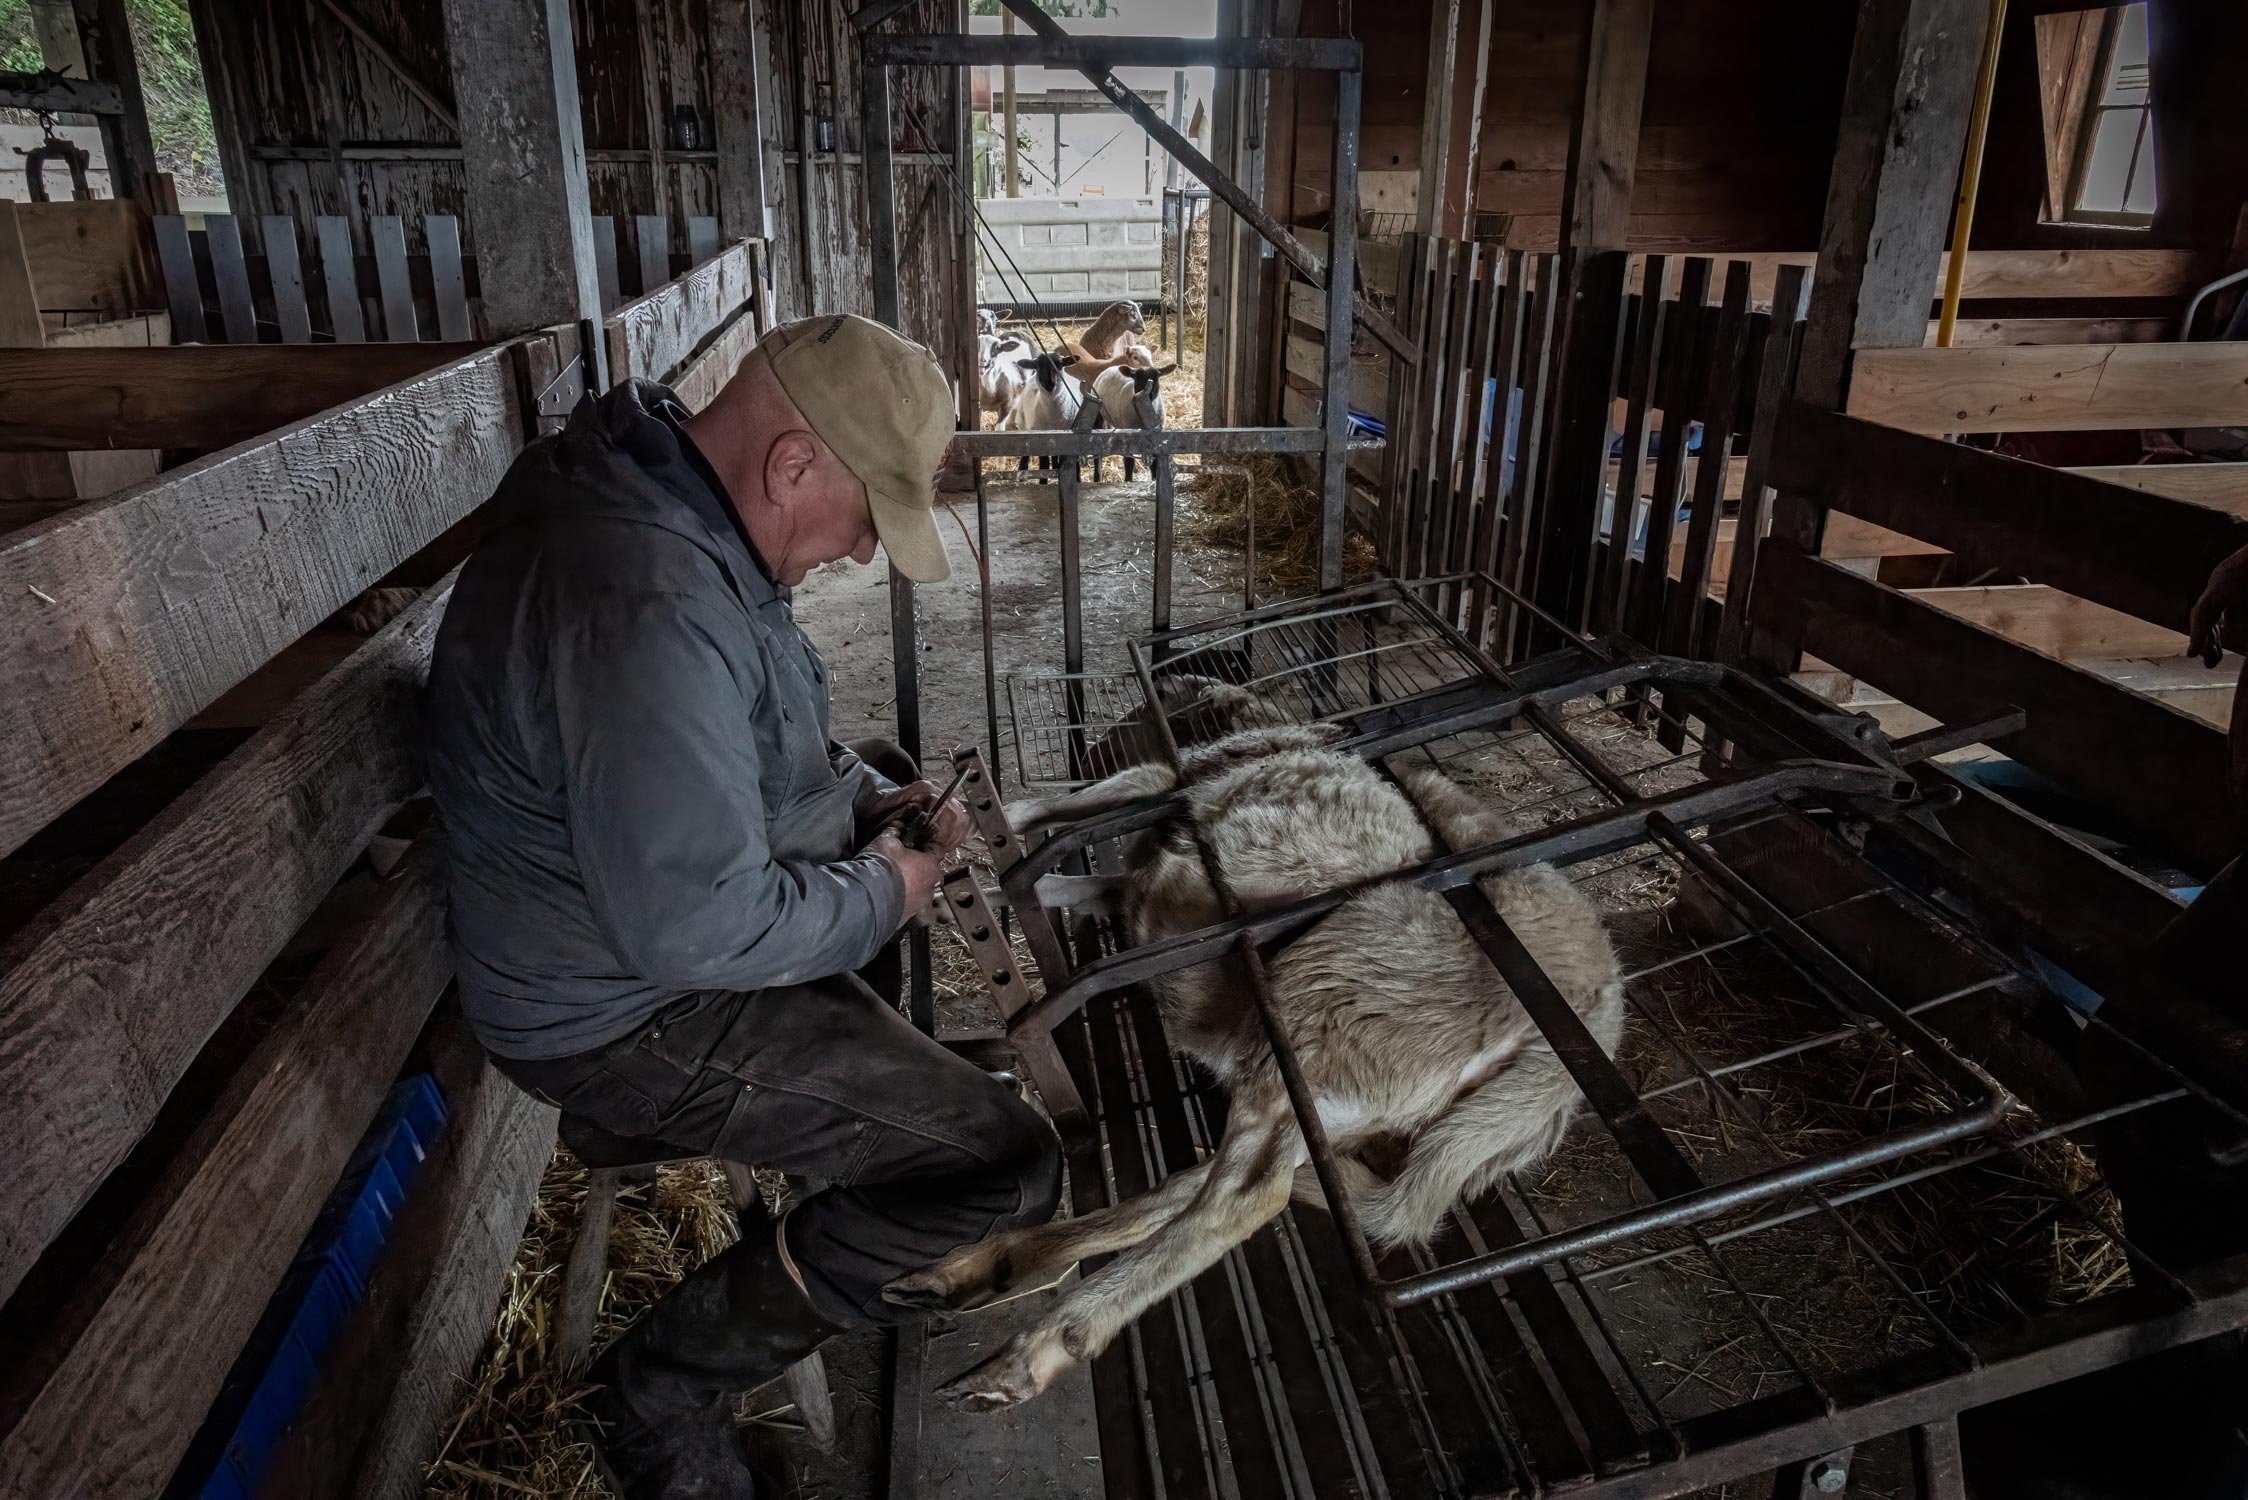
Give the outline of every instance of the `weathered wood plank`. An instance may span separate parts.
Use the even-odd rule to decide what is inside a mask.
[[[92,311],[114,316],[154,309],[163,303],[162,279],[148,212],[135,198],[15,204],[24,249],[39,289],[41,307],[49,312]]]
[[[2248,516],[2248,462],[2227,463],[2174,463],[2070,468],[2069,472],[2110,484],[2210,506],[2234,515]]]
[[[441,340],[464,341],[472,338],[458,219],[455,215],[432,215],[426,216],[424,224]]]
[[[668,219],[663,215],[636,215],[633,220],[637,262],[643,295],[653,292],[670,281],[670,261]]]
[[[0,352],[0,451],[65,451],[107,448],[213,448],[239,443],[476,352],[474,343],[395,345],[240,344],[143,348],[80,347]]]
[[[504,349],[490,349],[253,442],[238,446],[0,540],[0,680],[10,685],[12,711],[0,719],[0,855],[8,851],[488,497],[522,442],[521,421]]]
[[[2248,523],[2206,506],[2113,486],[2086,477],[1879,425],[1862,419],[1796,406],[1783,424],[1774,454],[1773,477],[1780,490],[1918,537],[1987,566],[1997,566],[2169,628],[2184,629],[2186,611],[2217,564],[2248,541]]]
[[[1652,33],[1653,0],[1594,0],[1586,9],[1584,53],[1577,108],[1572,117],[1563,202],[1563,248],[1586,253],[1624,249],[1632,201]],[[1626,279],[1629,268],[1618,266],[1614,275]]]
[[[189,235],[184,217],[174,214],[155,216],[152,227],[160,258],[170,317],[175,337],[182,343],[202,343],[208,338],[206,318]]]
[[[232,215],[216,214],[205,217],[205,236],[218,295],[225,340],[234,344],[257,344],[259,334],[238,222]]]
[[[1955,324],[1951,348],[2006,345],[2066,345],[2162,342],[2176,337],[2177,321],[2174,317],[2092,317],[2088,318],[2034,317],[2027,318],[1961,319]],[[1934,345],[1938,323],[1931,320],[1926,344]]]
[[[592,250],[595,257],[600,308],[604,314],[613,313],[622,303],[619,277],[616,221],[612,216],[602,215],[591,220]]]
[[[631,377],[664,380],[750,299],[753,290],[747,244],[735,242],[713,259],[674,281],[617,309],[605,322],[612,382]]]
[[[314,223],[333,336],[337,342],[356,344],[366,342],[364,317],[356,277],[356,261],[348,221],[340,216],[319,216]]]
[[[1970,250],[1963,280],[1962,299],[2179,298],[2189,294],[2213,275],[2208,257],[2193,250]],[[1814,267],[1818,257],[1813,251],[1796,252],[1753,252],[1730,257],[1748,260],[1752,267],[1752,297],[1768,302],[1774,294],[1777,271],[1783,265]],[[1939,299],[1948,264],[1948,250],[1940,256],[1928,291],[1931,304]],[[1634,253],[1634,275],[1643,256]]]
[[[331,1348],[322,1382],[276,1449],[263,1493],[340,1500],[420,1500],[427,1466],[437,1457],[478,1360],[483,1355],[542,1171],[554,1152],[555,1113],[492,1070],[448,1003],[431,1023],[427,1050],[450,1114],[440,1153],[425,1165],[415,1191],[392,1224],[385,1253],[361,1302]]]
[[[2204,874],[2239,853],[2239,837],[2211,810],[2225,805],[2225,735],[2189,713],[2022,646],[1900,592],[1800,553],[1775,536],[1761,548],[1751,615],[1761,627],[1799,630],[1805,651],[1944,720],[1966,722],[2012,706],[2026,711],[2026,729],[1993,742],[1995,748],[2076,789],[2138,826],[2153,845]]]
[[[2248,424],[2248,344],[2194,343],[1865,350],[1858,355],[1846,411],[1884,425],[1927,433],[2210,427]]]
[[[392,342],[418,341],[420,334],[412,293],[402,218],[396,215],[375,215],[370,221],[370,234],[374,252],[384,323],[383,338]]]
[[[2180,655],[2185,651],[2185,635],[2050,587],[2035,584],[1907,589],[1908,595],[2024,646],[2069,662]]]
[[[146,1130],[180,1075],[248,987],[322,899],[386,814],[419,786],[418,722],[421,681],[449,587],[432,590],[0,947],[0,1096],[15,1102],[0,1126],[0,1199],[10,1206],[0,1225],[0,1298],[12,1291],[41,1250]]]
[[[307,344],[311,337],[308,305],[306,301],[294,219],[287,215],[265,215],[260,220],[262,242],[274,299],[277,325],[283,342],[289,344]]]
[[[432,851],[411,856],[368,916],[322,961],[279,1026],[262,1039],[107,1252],[72,1288],[71,1302],[8,1373],[0,1407],[15,1417],[0,1434],[0,1492],[130,1498],[161,1491],[384,1095],[451,973],[441,884]],[[85,1413],[99,1409],[114,1420],[88,1423]]]
[[[755,317],[745,308],[704,351],[687,361],[672,384],[673,391],[690,410],[701,410],[732,377],[741,361],[756,344],[759,336]]]

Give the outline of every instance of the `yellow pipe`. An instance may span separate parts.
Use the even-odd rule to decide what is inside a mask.
[[[1958,194],[1937,337],[1938,347],[1949,347],[1952,342],[1973,220],[2005,18],[2006,0],[1990,0],[1987,25]]]

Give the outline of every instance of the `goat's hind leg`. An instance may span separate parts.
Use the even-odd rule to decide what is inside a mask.
[[[1018,798],[1006,804],[1007,819],[1018,834],[1046,823],[1058,821],[1072,822],[1129,805],[1145,797],[1168,791],[1176,784],[1176,775],[1166,766],[1142,762],[1088,786],[1055,796]]]
[[[893,1280],[883,1288],[884,1299],[895,1305],[958,1311],[970,1310],[1049,1279],[1086,1257],[1113,1253],[1141,1243],[1171,1221],[1192,1201],[1211,1165],[1206,1162],[1172,1175],[1151,1192],[1082,1216],[1003,1232],[953,1252],[928,1267]]]
[[[1064,1291],[1035,1327],[1009,1341],[997,1355],[949,1383],[945,1390],[975,1410],[992,1410],[1017,1405],[1038,1395],[1069,1365],[1093,1357],[1134,1319],[1217,1261],[1286,1208],[1294,1168],[1304,1152],[1285,1098],[1275,1088],[1234,1100],[1227,1131],[1191,1202],[1143,1243]]]

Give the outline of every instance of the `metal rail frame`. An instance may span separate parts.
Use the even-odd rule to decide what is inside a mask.
[[[1917,1308],[1900,1276],[1844,1216],[1842,1207],[2121,1113],[2190,1098],[2237,1127],[2245,1118],[2178,1070],[2140,1051],[2162,1084],[2142,1099],[2023,1138],[1968,1148],[2013,1109],[2007,1090],[1923,1023],[1924,1013],[1993,991],[2014,969],[1991,949],[1992,977],[1904,1006],[1859,975],[1799,919],[1782,910],[1688,830],[1737,828],[1807,803],[1883,826],[1926,816],[1912,765],[1954,744],[2003,732],[2018,714],[1889,742],[1861,718],[1817,711],[1732,668],[1649,655],[1625,639],[1593,640],[1564,629],[1565,649],[1506,670],[1426,603],[1440,581],[1484,590],[1527,612],[1535,607],[1483,574],[1403,585],[1392,579],[1130,641],[1131,666],[1167,761],[1180,753],[1151,652],[1199,635],[1219,640],[1383,605],[1435,630],[1475,667],[1476,679],[1321,716],[1345,730],[1341,744],[1373,760],[1472,728],[1544,737],[1613,805],[1482,849],[1450,851],[1386,878],[1445,893],[1577,1082],[1653,1202],[1572,1227],[1532,1227],[1442,1266],[1375,1256],[1358,1227],[1270,986],[1265,950],[1353,894],[1330,892],[1272,911],[1242,914],[1205,848],[1201,851],[1226,919],[1196,932],[1072,966],[1036,893],[1036,878],[1108,841],[1174,818],[1183,799],[1163,794],[1062,830],[1028,853],[1017,838],[1001,880],[1047,976],[1046,994],[1010,1022],[1017,1035],[1043,1033],[1094,999],[1193,964],[1231,955],[1243,967],[1356,1285],[1387,1318],[1451,1308],[1451,1297],[1503,1281],[1512,1289],[1560,1273],[1600,1324],[1588,1285],[1680,1254],[1707,1257],[1802,1383],[1795,1392],[1695,1421],[1671,1421],[1642,1390],[1642,1404],[1660,1425],[1646,1461],[1568,1488],[1575,1495],[1654,1496],[1839,1452],[1859,1441],[1911,1429],[1919,1461],[1946,1484],[1956,1471],[1951,1419],[1958,1410],[2095,1367],[2124,1347],[2137,1354],[2248,1323],[2248,1257],[2181,1276],[2087,1212],[2083,1216],[2141,1267],[2139,1291],[2032,1320],[2003,1339],[1969,1341],[1922,1307],[1931,1334],[1922,1352],[1824,1383],[1802,1364],[1722,1258],[1723,1245],[1809,1217],[1827,1219]],[[1643,1095],[1624,1079],[1477,887],[1476,877],[1536,862],[1570,865],[1646,844],[1695,873],[1750,937],[1768,944],[1838,1014],[1834,1030],[1764,1056],[1713,1067],[1666,1033],[1694,1074]],[[1749,1068],[1863,1035],[1879,1037],[1948,1088],[1953,1105],[1913,1124],[1718,1184],[1706,1184],[1644,1111],[1647,1100],[1687,1087],[1707,1088],[1753,1136],[1762,1129],[1726,1080]],[[1685,733],[1688,707],[1707,735],[1763,763],[1657,796],[1642,796],[1576,738],[1562,705],[1641,684],[1661,691],[1659,715]],[[1599,1267],[1583,1267],[1584,1257],[1663,1230],[1685,1231],[1686,1241]],[[1518,1434],[1502,1435],[1524,1492],[1542,1487]],[[1876,870],[1889,891],[1941,922],[1940,913],[1892,877]],[[1944,1160],[1895,1171],[1904,1159],[1948,1145]],[[1638,1379],[1603,1326],[1616,1362]]]

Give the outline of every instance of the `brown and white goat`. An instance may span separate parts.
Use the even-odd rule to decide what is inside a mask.
[[[1425,1244],[1455,1200],[1478,1195],[1552,1151],[1568,1128],[1579,1093],[1540,1033],[1441,895],[1394,883],[1358,892],[1271,958],[1274,995],[1365,1232],[1381,1246]],[[1002,1233],[892,1283],[885,1295],[903,1305],[963,1309],[1047,1280],[1085,1256],[1116,1254],[1104,1268],[1064,1289],[1038,1323],[949,1387],[973,1407],[992,1410],[1030,1400],[1072,1363],[1092,1358],[1133,1320],[1256,1232],[1297,1196],[1319,1202],[1300,1132],[1239,967],[1228,959],[1167,974],[1151,984],[1170,1038],[1211,1072],[1228,1093],[1228,1123],[1214,1156],[1138,1199],[1074,1219]],[[1240,904],[1252,912],[1380,878],[1437,853],[1422,817],[1455,849],[1506,837],[1507,821],[1433,768],[1402,771],[1403,791],[1333,742],[1328,729],[1293,725],[1241,729],[1182,753],[1182,772],[1142,763],[1073,794],[1010,806],[1017,830],[1084,817],[1180,786],[1186,811],[1130,843],[1121,890],[1123,928],[1136,946],[1219,922],[1221,910],[1184,823],[1191,818]],[[1542,864],[1483,879],[1481,888],[1605,1049],[1614,1052],[1624,1024],[1620,970],[1596,910],[1563,873]],[[1403,1145],[1403,1166],[1387,1179],[1371,1165]]]

